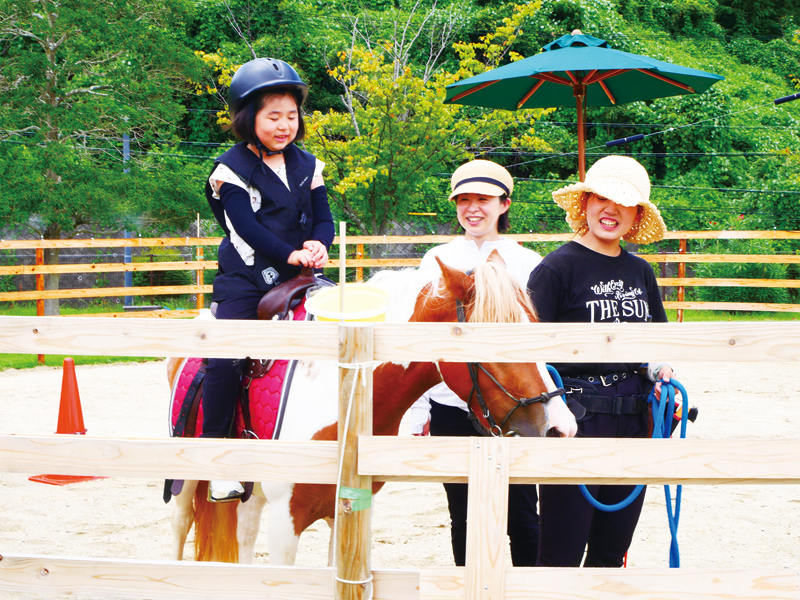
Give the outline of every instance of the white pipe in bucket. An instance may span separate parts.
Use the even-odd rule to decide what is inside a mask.
[[[345,311],[345,282],[346,274],[345,270],[346,254],[346,222],[340,222],[340,230],[339,234],[340,250],[339,280],[340,296],[339,312],[340,314],[340,324],[343,324],[345,320],[344,309]]]

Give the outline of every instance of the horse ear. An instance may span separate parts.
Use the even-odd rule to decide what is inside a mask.
[[[492,262],[504,265],[505,267],[506,263],[505,262],[497,250],[495,248],[490,254],[487,259],[487,262]]]
[[[472,285],[472,281],[470,277],[462,271],[449,266],[440,260],[438,256],[435,258],[439,265],[442,272],[444,286],[458,298],[464,301],[468,301],[468,293]]]

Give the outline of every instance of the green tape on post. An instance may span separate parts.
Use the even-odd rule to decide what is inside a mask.
[[[372,490],[359,488],[342,487],[340,489],[339,498],[351,500],[351,508],[353,512],[356,512],[367,509],[371,507]]]

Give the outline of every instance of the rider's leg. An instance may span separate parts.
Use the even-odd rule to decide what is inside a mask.
[[[203,385],[203,425],[202,438],[222,438],[230,435],[244,363],[244,359],[229,359],[211,358],[206,368],[206,374]],[[251,293],[219,302],[216,313],[216,319],[255,319],[260,295]],[[209,491],[209,499],[213,501],[233,500],[243,495],[244,489],[239,481],[222,481],[218,480],[210,482]]]

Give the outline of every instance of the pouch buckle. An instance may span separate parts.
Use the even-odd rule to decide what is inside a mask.
[[[617,395],[612,398],[612,415],[617,416],[622,415],[623,401],[624,396]]]

